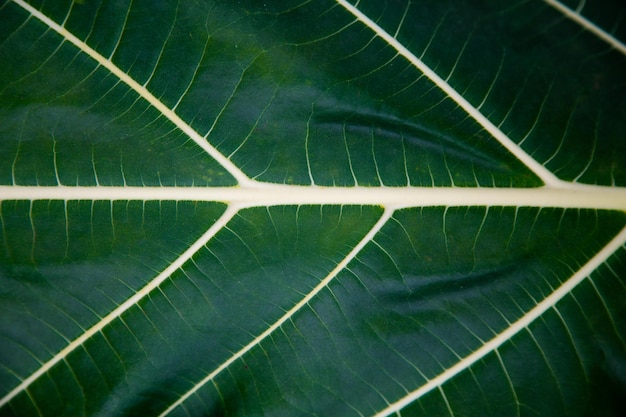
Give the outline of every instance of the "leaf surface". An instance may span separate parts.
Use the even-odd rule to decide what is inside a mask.
[[[456,2],[336,0],[262,2],[70,1],[48,2],[0,1],[0,416],[404,415],[540,415],[551,416],[620,415],[626,386],[626,251],[626,86],[625,7],[613,1]]]

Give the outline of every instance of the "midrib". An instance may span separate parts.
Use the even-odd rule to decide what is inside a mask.
[[[224,187],[112,187],[101,186],[89,187],[67,186],[0,186],[0,200],[97,200],[124,201],[128,200],[153,201],[211,201],[231,203],[244,207],[287,205],[376,205],[395,209],[411,207],[440,206],[497,206],[602,209],[626,211],[626,188],[565,183],[558,187],[550,186],[534,188],[430,187],[329,187],[254,183],[246,186]]]

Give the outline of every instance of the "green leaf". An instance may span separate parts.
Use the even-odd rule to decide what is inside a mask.
[[[44,1],[2,0],[0,10],[0,416],[301,416],[440,416],[620,416],[626,393],[626,74],[626,7],[617,1],[486,1],[463,2],[348,0],[215,1]]]

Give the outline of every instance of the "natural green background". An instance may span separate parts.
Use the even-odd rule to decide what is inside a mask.
[[[28,3],[136,80],[252,179],[270,183],[331,186],[410,187],[541,187],[544,183],[415,66],[335,1],[47,0]],[[399,210],[332,281],[282,325],[170,413],[174,416],[372,416],[454,365],[510,326],[580,269],[626,225],[625,212],[551,207],[489,207],[471,204],[452,207],[413,207]],[[241,209],[216,235],[163,283],[0,408],[0,416],[157,416],[285,314],[338,265],[379,220],[384,207],[345,205],[263,205]],[[357,7],[439,75],[514,142],[563,181],[602,186],[626,186],[626,55],[543,1],[360,0]],[[16,2],[0,0],[0,186],[75,186],[206,187],[237,186],[236,179],[161,112],[109,70]],[[70,199],[66,200],[12,200],[0,195],[0,399],[171,264],[226,211],[222,202]],[[622,416],[626,406],[626,256],[623,245],[590,276],[542,316],[490,354],[403,409],[402,416]],[[563,1],[623,44],[626,40],[626,7],[620,0]]]

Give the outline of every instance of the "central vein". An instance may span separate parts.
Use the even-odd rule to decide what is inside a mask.
[[[596,209],[608,209],[626,211],[626,188],[574,184],[566,187],[514,188],[439,187],[333,187],[289,185],[256,183],[252,186],[218,187],[78,187],[55,186],[47,187],[25,186],[0,186],[0,200],[93,200],[126,201],[130,200],[151,201],[215,201],[236,204],[241,207],[288,205],[373,205],[395,208],[438,206],[512,206]]]

